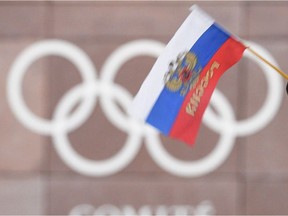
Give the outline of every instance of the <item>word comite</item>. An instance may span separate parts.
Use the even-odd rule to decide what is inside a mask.
[[[186,106],[186,113],[194,117],[195,114],[197,110],[199,104],[204,93],[205,89],[208,85],[209,81],[213,76],[214,74],[214,70],[219,68],[220,64],[216,61],[215,61],[210,68],[206,73],[206,75],[202,78],[200,82],[197,86],[195,91],[191,97],[187,105]]]

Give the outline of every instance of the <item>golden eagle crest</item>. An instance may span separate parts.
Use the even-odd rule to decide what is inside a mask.
[[[193,88],[196,84],[199,78],[199,74],[202,69],[201,66],[197,65],[197,58],[195,54],[191,52],[181,52],[177,57],[175,61],[174,60],[169,63],[169,67],[167,72],[165,73],[164,77],[165,87],[169,90],[173,92],[175,92],[179,91],[182,96],[185,96],[189,90]]]

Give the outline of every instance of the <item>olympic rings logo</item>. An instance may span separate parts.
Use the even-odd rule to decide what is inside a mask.
[[[172,174],[183,177],[195,177],[204,175],[218,168],[225,160],[231,152],[237,136],[246,136],[257,132],[264,128],[275,116],[280,106],[283,94],[281,78],[268,67],[248,52],[243,53],[245,57],[249,58],[261,67],[267,80],[268,92],[264,104],[252,117],[237,122],[234,112],[230,104],[222,93],[216,89],[211,99],[211,103],[218,113],[218,116],[209,106],[202,121],[212,130],[220,134],[219,141],[213,151],[200,160],[194,161],[183,161],[169,154],[163,146],[157,132],[150,127],[135,121],[116,106],[115,100],[127,111],[133,97],[127,89],[114,82],[118,70],[125,62],[137,56],[147,56],[158,57],[163,50],[165,45],[159,42],[151,40],[138,40],[126,43],[115,50],[108,58],[104,64],[99,77],[91,59],[81,49],[66,41],[58,40],[43,40],[33,44],[21,52],[14,62],[8,75],[7,92],[8,102],[14,114],[21,123],[35,133],[51,136],[56,150],[65,163],[73,170],[81,174],[91,176],[107,176],[119,172],[129,164],[138,153],[143,138],[149,153],[155,162],[163,169]],[[51,121],[36,116],[26,105],[22,93],[22,84],[23,78],[28,68],[34,61],[48,55],[54,55],[66,58],[76,66],[84,82],[75,86],[62,97],[54,112]],[[90,117],[96,103],[100,103],[102,110],[110,122],[128,135],[125,144],[121,150],[112,157],[101,161],[89,160],[79,155],[71,146],[67,134],[81,126]],[[277,64],[271,55],[256,43],[246,42],[276,66]],[[77,109],[69,115],[73,107],[81,101]]]

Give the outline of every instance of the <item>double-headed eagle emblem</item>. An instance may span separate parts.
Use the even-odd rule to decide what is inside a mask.
[[[173,92],[180,92],[181,95],[184,96],[186,95],[188,91],[194,87],[199,79],[199,74],[202,69],[202,67],[198,65],[197,64],[197,58],[195,54],[191,52],[181,52],[177,57],[175,61],[174,60],[170,62],[168,70],[165,74],[164,77],[165,87],[169,90]]]

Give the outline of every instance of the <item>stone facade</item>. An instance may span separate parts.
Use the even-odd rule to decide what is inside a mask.
[[[136,40],[150,40],[166,44],[189,13],[189,8],[194,2],[181,2],[102,1],[98,2],[0,2],[0,113],[1,121],[0,138],[0,214],[38,214],[43,215],[96,214],[153,215],[232,214],[288,214],[288,183],[287,130],[286,126],[288,105],[284,81],[280,105],[272,119],[260,131],[243,136],[237,136],[233,142],[233,148],[223,163],[213,171],[198,177],[188,177],[178,176],[158,165],[157,160],[152,157],[147,145],[154,145],[142,134],[134,139],[135,145],[141,145],[134,158],[117,171],[101,176],[78,170],[65,161],[55,146],[53,136],[29,127],[18,118],[9,104],[8,85],[9,77],[17,59],[25,49],[45,40],[55,39],[68,42],[84,52],[95,66],[94,75],[104,84],[104,63],[114,65],[106,60],[122,46]],[[140,55],[126,61],[118,68],[114,81],[122,90],[119,97],[115,96],[117,89],[105,89],[113,95],[115,103],[106,110],[99,96],[91,114],[81,125],[66,133],[73,149],[86,161],[103,161],[112,157],[119,152],[134,134],[127,121],[128,127],[124,127],[127,119],[125,97],[120,97],[123,89],[130,93],[130,97],[136,93],[142,81],[155,61],[155,57]],[[257,43],[268,50],[282,69],[288,71],[288,62],[286,57],[288,52],[288,2],[237,2],[233,1],[213,2],[196,2],[220,23],[232,32],[247,40]],[[26,105],[31,112],[46,122],[52,122],[56,110],[64,95],[83,81],[75,64],[61,56],[49,55],[34,61],[23,78],[21,91]],[[268,93],[268,85],[261,68],[247,58],[243,58],[239,63],[228,71],[221,79],[218,88],[225,96],[231,105],[237,121],[253,117],[262,106]],[[192,148],[163,136],[159,136],[166,151],[172,156],[185,162],[199,161],[214,150],[221,136],[203,123],[196,144]],[[82,102],[78,100],[78,105],[71,107],[67,119],[77,111]],[[112,119],[123,118],[120,126]],[[111,112],[111,108],[119,109],[117,114]]]

